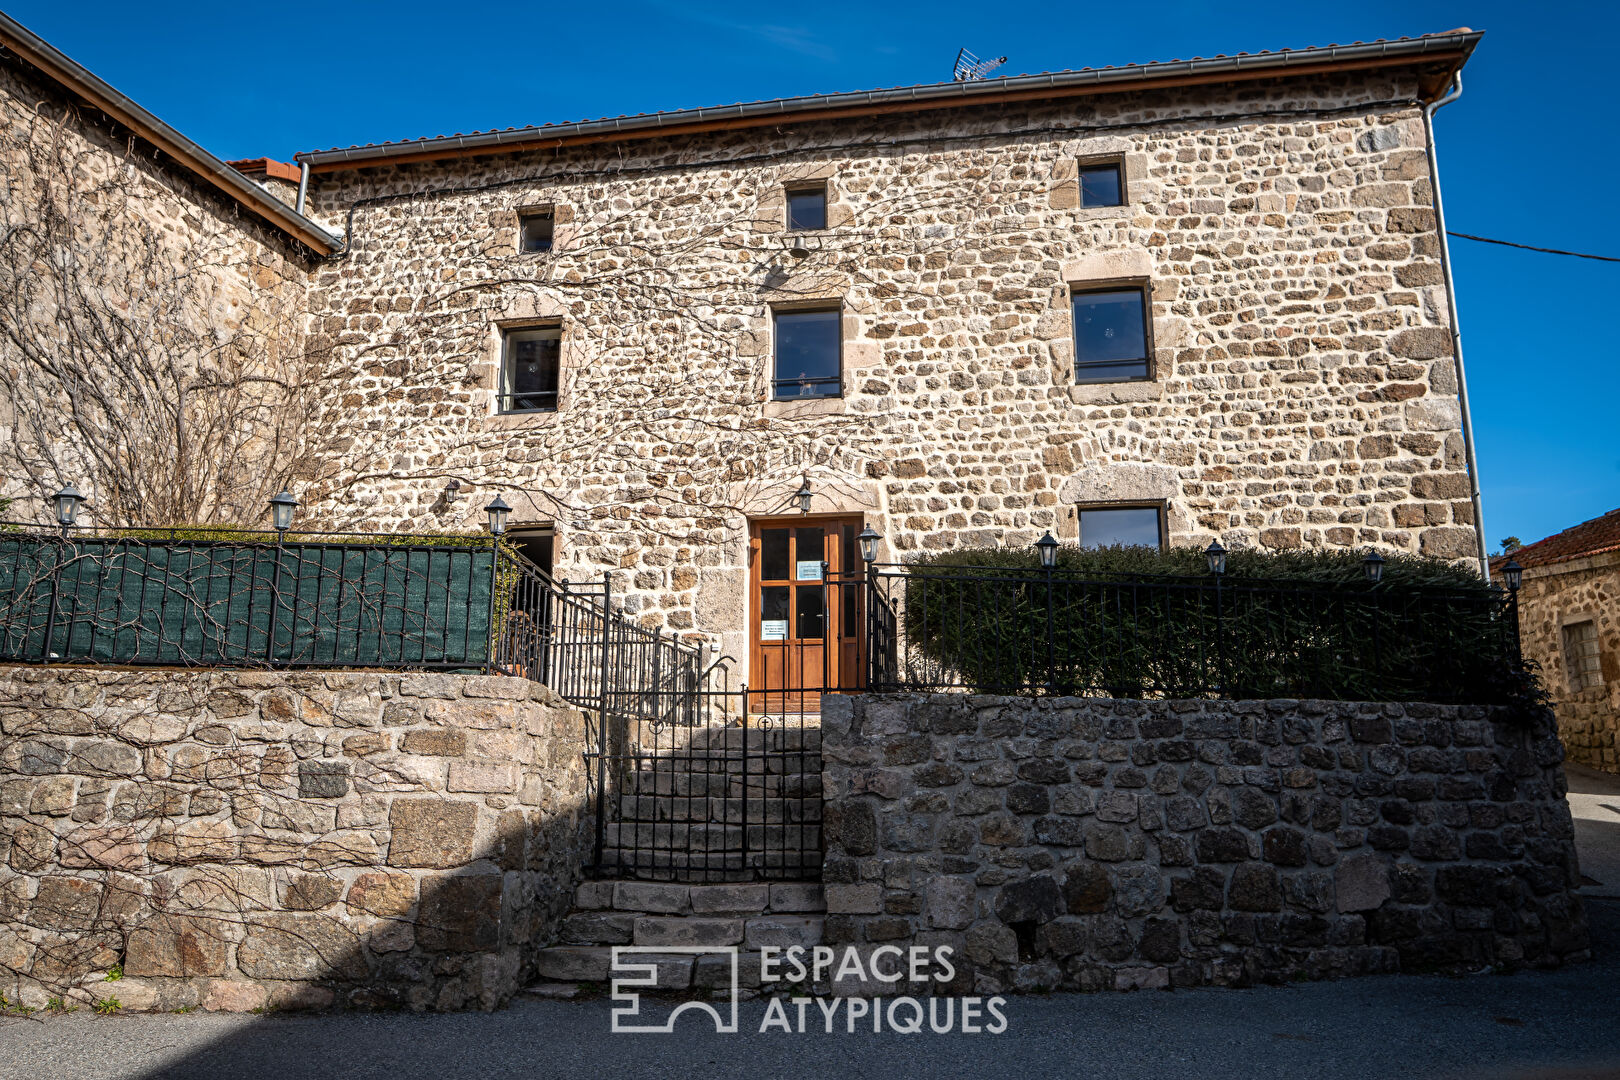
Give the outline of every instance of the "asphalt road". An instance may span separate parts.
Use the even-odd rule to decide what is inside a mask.
[[[1620,782],[1571,770],[1577,831],[1591,884],[1585,890],[1594,936],[1594,960],[1557,971],[1459,978],[1396,976],[1245,990],[1207,990],[1012,998],[1004,1008],[1008,1026],[1004,1034],[903,1035],[823,1030],[813,1005],[808,1033],[758,1032],[764,1006],[745,1002],[738,1034],[716,1035],[706,1018],[683,1018],[672,1035],[611,1034],[609,1002],[523,1001],[495,1014],[138,1015],[101,1018],[82,1013],[42,1020],[0,1019],[0,1080],[136,1077],[399,1080],[408,1077],[749,1077],[962,1077],[1211,1078],[1529,1078],[1553,1080],[1620,1076],[1620,1026],[1613,1006],[1620,983]]]

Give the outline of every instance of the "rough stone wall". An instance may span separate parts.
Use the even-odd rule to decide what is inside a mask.
[[[127,1009],[395,1006],[427,1008],[493,1007],[514,991],[566,912],[586,845],[584,716],[541,686],[516,678],[430,674],[144,671],[7,667],[0,669],[0,984],[9,999],[40,1008],[52,995],[87,1001],[111,996]],[[123,978],[102,981],[119,964]]]
[[[1047,530],[1074,539],[1080,502],[1165,501],[1171,543],[1294,547],[1364,546],[1463,558],[1473,551],[1454,380],[1415,83],[1401,71],[953,111],[372,169],[315,174],[311,213],[339,229],[352,220],[351,255],[319,271],[311,296],[314,340],[333,349],[348,380],[339,415],[359,460],[371,454],[387,465],[352,486],[353,496],[378,520],[410,524],[475,522],[488,493],[502,490],[521,522],[556,523],[559,570],[580,579],[614,571],[616,592],[651,625],[739,633],[724,644],[735,655],[743,643],[747,517],[791,512],[789,496],[808,474],[818,512],[861,512],[887,537],[888,555],[974,544],[1025,545]],[[1119,278],[1152,282],[1153,377],[1145,382],[1075,385],[1069,290]],[[811,300],[843,304],[843,397],[810,403],[766,401],[773,306]],[[556,414],[492,415],[501,326],[556,320],[564,330],[561,405]],[[830,228],[809,237],[807,258],[790,257],[782,218],[781,185],[807,178],[828,184]],[[1078,208],[1076,161],[1100,155],[1124,162],[1127,207]],[[558,236],[550,254],[517,253],[517,209],[553,206]],[[472,499],[446,497],[448,478],[474,483]]]
[[[1542,680],[1553,700],[1560,734],[1570,759],[1609,772],[1620,772],[1620,553],[1609,553],[1564,563],[1528,568],[1520,592],[1520,637],[1524,655],[1540,664]],[[1596,624],[1602,684],[1572,690],[1563,639],[1565,623],[1589,618]]]
[[[1234,702],[878,695],[840,698],[823,714],[827,829],[825,942],[862,945],[952,945],[963,967],[956,985],[982,991],[1224,985],[1376,972],[1552,965],[1584,956],[1587,936],[1559,746],[1548,718],[1535,725],[1477,708],[1300,701]]]
[[[263,522],[260,488],[284,479],[297,450],[286,384],[303,378],[308,251],[256,220],[95,111],[81,107],[9,55],[0,60],[0,347],[0,496],[21,500],[4,516],[28,520],[42,514],[40,496],[70,481],[86,494],[103,523]]]

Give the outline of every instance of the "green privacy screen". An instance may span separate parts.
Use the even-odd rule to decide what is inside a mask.
[[[493,553],[489,547],[355,543],[267,543],[198,540],[58,539],[36,535],[0,534],[0,659],[16,661],[87,661],[116,664],[330,666],[483,667],[489,652]]]

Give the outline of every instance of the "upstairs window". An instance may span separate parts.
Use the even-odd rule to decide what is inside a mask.
[[[1563,630],[1563,642],[1570,689],[1572,693],[1603,685],[1597,632],[1595,622],[1590,619],[1564,625]]]
[[[561,327],[556,327],[505,331],[503,343],[502,383],[499,395],[499,412],[506,413],[553,411],[557,408],[560,364]]]
[[[1082,507],[1079,512],[1080,537],[1079,544],[1082,548],[1104,548],[1116,546],[1140,546],[1162,549],[1164,540],[1162,506],[1143,506]]]
[[[836,397],[841,395],[841,309],[831,308],[820,310],[778,311],[774,318],[774,364],[773,397],[777,399]]]
[[[1123,206],[1124,202],[1124,185],[1120,163],[1116,162],[1086,165],[1079,167],[1080,204],[1083,208]]]
[[[825,184],[788,188],[786,192],[787,210],[787,228],[792,231],[819,230],[826,228],[827,212],[827,193]]]
[[[537,253],[550,251],[553,244],[555,219],[554,212],[549,210],[536,211],[520,214],[520,250],[524,253]]]
[[[1076,382],[1110,382],[1145,379],[1149,377],[1149,307],[1146,285],[1112,287],[1075,292],[1072,299],[1076,362]]]

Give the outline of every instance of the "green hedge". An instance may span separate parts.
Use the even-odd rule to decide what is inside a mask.
[[[1106,693],[1115,696],[1295,697],[1476,703],[1509,702],[1534,693],[1533,678],[1521,666],[1500,593],[1468,570],[1437,560],[1388,555],[1381,586],[1367,584],[1360,552],[1230,552],[1225,575],[1217,583],[1200,549],[1089,548],[1062,547],[1050,586],[1034,549],[950,551],[916,558],[901,583],[906,654],[902,677],[909,685],[997,692]]]

